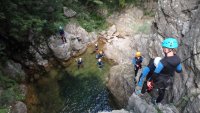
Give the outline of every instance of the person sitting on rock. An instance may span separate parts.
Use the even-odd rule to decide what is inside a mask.
[[[139,80],[135,89],[135,93],[138,95],[142,95],[146,92],[150,92],[151,91],[153,87],[147,87],[150,86],[146,84],[153,84],[151,80],[150,82],[149,79],[152,75],[156,67],[157,67],[159,62],[160,62],[161,58],[162,57],[157,57],[153,59],[151,58],[148,65],[145,67],[144,67],[140,76]]]

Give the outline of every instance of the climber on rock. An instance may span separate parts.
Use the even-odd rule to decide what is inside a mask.
[[[165,55],[164,58],[162,58],[158,64],[158,65],[154,71],[154,72],[151,78],[149,79],[150,81],[153,80],[154,86],[153,86],[156,90],[154,91],[157,91],[158,96],[156,95],[153,96],[152,101],[155,104],[159,103],[163,100],[165,93],[166,88],[173,82],[171,80],[173,76],[175,71],[179,73],[182,72],[181,60],[180,59],[177,55],[176,53],[178,46],[178,41],[174,38],[166,38],[162,43],[162,48]],[[147,87],[152,87],[151,84],[147,84],[150,85]]]
[[[147,86],[151,86],[146,84],[153,84],[153,82],[151,81],[149,81],[149,79],[152,75],[155,69],[158,65],[159,61],[160,63],[161,57],[157,57],[153,59],[151,58],[148,65],[142,69],[142,72],[140,76],[139,80],[135,89],[135,93],[138,95],[142,95],[146,92],[150,92],[152,90],[153,86],[149,87]]]
[[[63,28],[60,26],[59,29],[59,33],[61,37],[63,44],[67,42],[65,37],[65,33]]]
[[[142,57],[140,52],[136,52],[135,56],[132,60],[132,64],[134,65],[135,75],[134,80],[136,83],[136,78],[138,71],[138,70],[142,68],[143,57]]]

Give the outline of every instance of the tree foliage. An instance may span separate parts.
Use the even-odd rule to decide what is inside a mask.
[[[62,15],[60,13],[62,10],[62,0],[13,0],[7,0],[3,2],[1,2],[0,13],[0,26],[1,24],[0,32],[3,36],[7,37],[11,37],[23,42],[23,41],[27,41],[28,37],[29,37],[30,33],[34,33],[34,36],[45,35],[47,36],[53,32],[54,28],[54,24],[62,19]]]
[[[9,50],[12,55],[14,51],[23,55],[20,56],[26,56],[21,52],[28,50],[28,46],[30,46],[30,43],[34,42],[34,44],[37,44],[44,40],[48,37],[58,31],[57,30],[58,26],[63,25],[62,23],[67,21],[63,14],[63,5],[73,9],[78,13],[76,17],[79,22],[82,26],[90,31],[99,27],[104,27],[105,18],[98,14],[98,8],[105,7],[112,10],[119,9],[124,7],[130,3],[141,3],[145,1],[156,1],[154,0],[6,0],[0,3],[0,37],[0,55],[5,56],[5,52]]]
[[[65,19],[63,13],[63,0],[7,0],[0,3],[0,46],[5,47],[0,49],[0,54],[2,54],[5,56],[14,58],[17,54],[18,56],[21,54],[22,59],[25,57],[28,52],[28,49],[31,44],[32,43],[37,44],[46,38],[58,31],[57,30],[58,24],[61,24]]]

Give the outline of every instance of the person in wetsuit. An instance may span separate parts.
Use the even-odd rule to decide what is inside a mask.
[[[174,38],[166,38],[162,43],[162,48],[165,55],[165,57],[161,59],[158,65],[154,71],[154,72],[151,78],[150,77],[150,81],[153,80],[154,85],[153,87],[157,89],[158,90],[158,94],[157,98],[155,95],[152,99],[152,102],[155,104],[159,103],[163,100],[165,93],[166,88],[170,85],[171,81],[171,79],[173,76],[175,72],[175,71],[179,73],[182,72],[181,60],[180,59],[176,53],[176,49],[178,48],[178,41]],[[148,84],[148,87],[152,87],[151,85],[153,84]]]

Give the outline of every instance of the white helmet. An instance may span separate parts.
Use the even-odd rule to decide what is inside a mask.
[[[59,29],[63,29],[62,26],[59,26]]]
[[[101,59],[98,59],[99,62],[101,62]]]
[[[97,42],[95,45],[96,46],[98,46]]]
[[[79,61],[82,61],[82,58],[79,58]]]
[[[158,65],[158,64],[162,58],[160,57],[156,57],[154,60],[154,66],[157,67]]]

